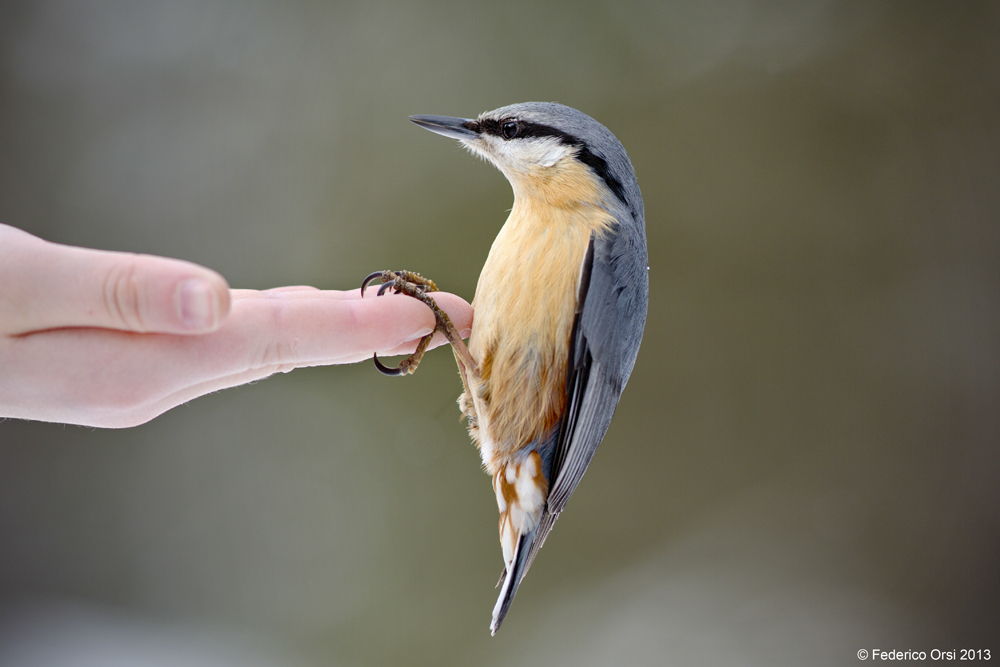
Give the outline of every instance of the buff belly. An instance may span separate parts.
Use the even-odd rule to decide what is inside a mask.
[[[500,514],[500,533],[505,562],[509,565],[518,536],[526,534],[537,526],[549,492],[537,446],[557,427],[565,407],[566,370],[581,269],[592,232],[606,228],[607,213],[594,207],[562,208],[518,200],[493,246],[482,273],[473,304],[476,311],[468,348],[480,371],[480,382],[469,389],[473,395],[459,399],[470,419],[470,432],[479,447],[485,469],[492,475]]]

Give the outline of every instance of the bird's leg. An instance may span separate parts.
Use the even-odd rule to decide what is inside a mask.
[[[419,300],[429,307],[435,315],[436,325],[432,332],[421,339],[414,353],[402,361],[396,369],[383,366],[376,355],[372,358],[379,371],[388,375],[407,375],[415,372],[434,334],[438,331],[442,332],[454,349],[463,383],[467,392],[470,388],[469,377],[470,372],[477,378],[479,374],[478,369],[458,331],[448,316],[427,293],[439,291],[434,282],[414,272],[387,270],[370,274],[362,284],[362,295],[369,284],[380,278],[382,284],[377,295],[383,294],[387,289],[393,289],[395,294],[403,294]]]
[[[473,436],[478,442],[478,416],[474,405],[470,374],[477,382],[477,387],[481,382],[478,367],[474,364],[468,367],[463,362],[458,348],[453,345],[457,365],[463,385],[464,391],[460,396],[458,402],[462,414],[466,419],[471,433],[475,432]],[[471,359],[471,355],[463,341],[462,346],[466,355]]]

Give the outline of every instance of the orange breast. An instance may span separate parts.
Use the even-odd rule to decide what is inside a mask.
[[[475,318],[468,348],[479,366],[483,382],[472,391],[478,422],[478,439],[486,468],[492,475],[520,449],[544,436],[558,423],[564,408],[566,371],[569,342],[574,317],[580,271],[591,233],[608,228],[612,220],[606,212],[592,205],[557,205],[538,197],[518,197],[508,219],[494,243],[479,280],[474,304]]]

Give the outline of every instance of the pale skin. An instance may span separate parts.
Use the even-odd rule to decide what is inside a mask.
[[[15,228],[0,224],[0,417],[114,428],[135,426],[202,395],[298,368],[347,363],[413,352],[420,338],[435,329],[435,317],[425,304],[404,295],[360,296],[360,291],[324,291],[306,286],[265,290],[231,290],[220,274],[189,262],[153,256],[85,249],[47,242]],[[465,338],[472,323],[472,307],[458,296],[436,291],[432,296]],[[437,333],[429,347],[447,343],[443,334]]]

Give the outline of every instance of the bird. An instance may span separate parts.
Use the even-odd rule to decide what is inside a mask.
[[[452,139],[498,168],[513,187],[514,203],[488,254],[473,298],[473,323],[467,345],[428,293],[438,290],[434,282],[410,271],[379,271],[367,276],[361,290],[380,278],[379,295],[390,289],[420,299],[436,312],[436,331],[443,331],[454,349],[464,387],[458,403],[493,486],[500,515],[499,529],[504,565],[489,631],[495,635],[505,617],[521,582],[585,472],[604,436],[636,360],[645,325],[648,299],[648,270],[643,201],[632,164],[622,144],[608,128],[579,110],[557,103],[529,102],[502,107],[471,118],[425,115],[409,117],[418,126]],[[433,333],[422,339],[415,354],[391,369],[374,357],[375,365],[385,374],[404,375],[414,372]]]

